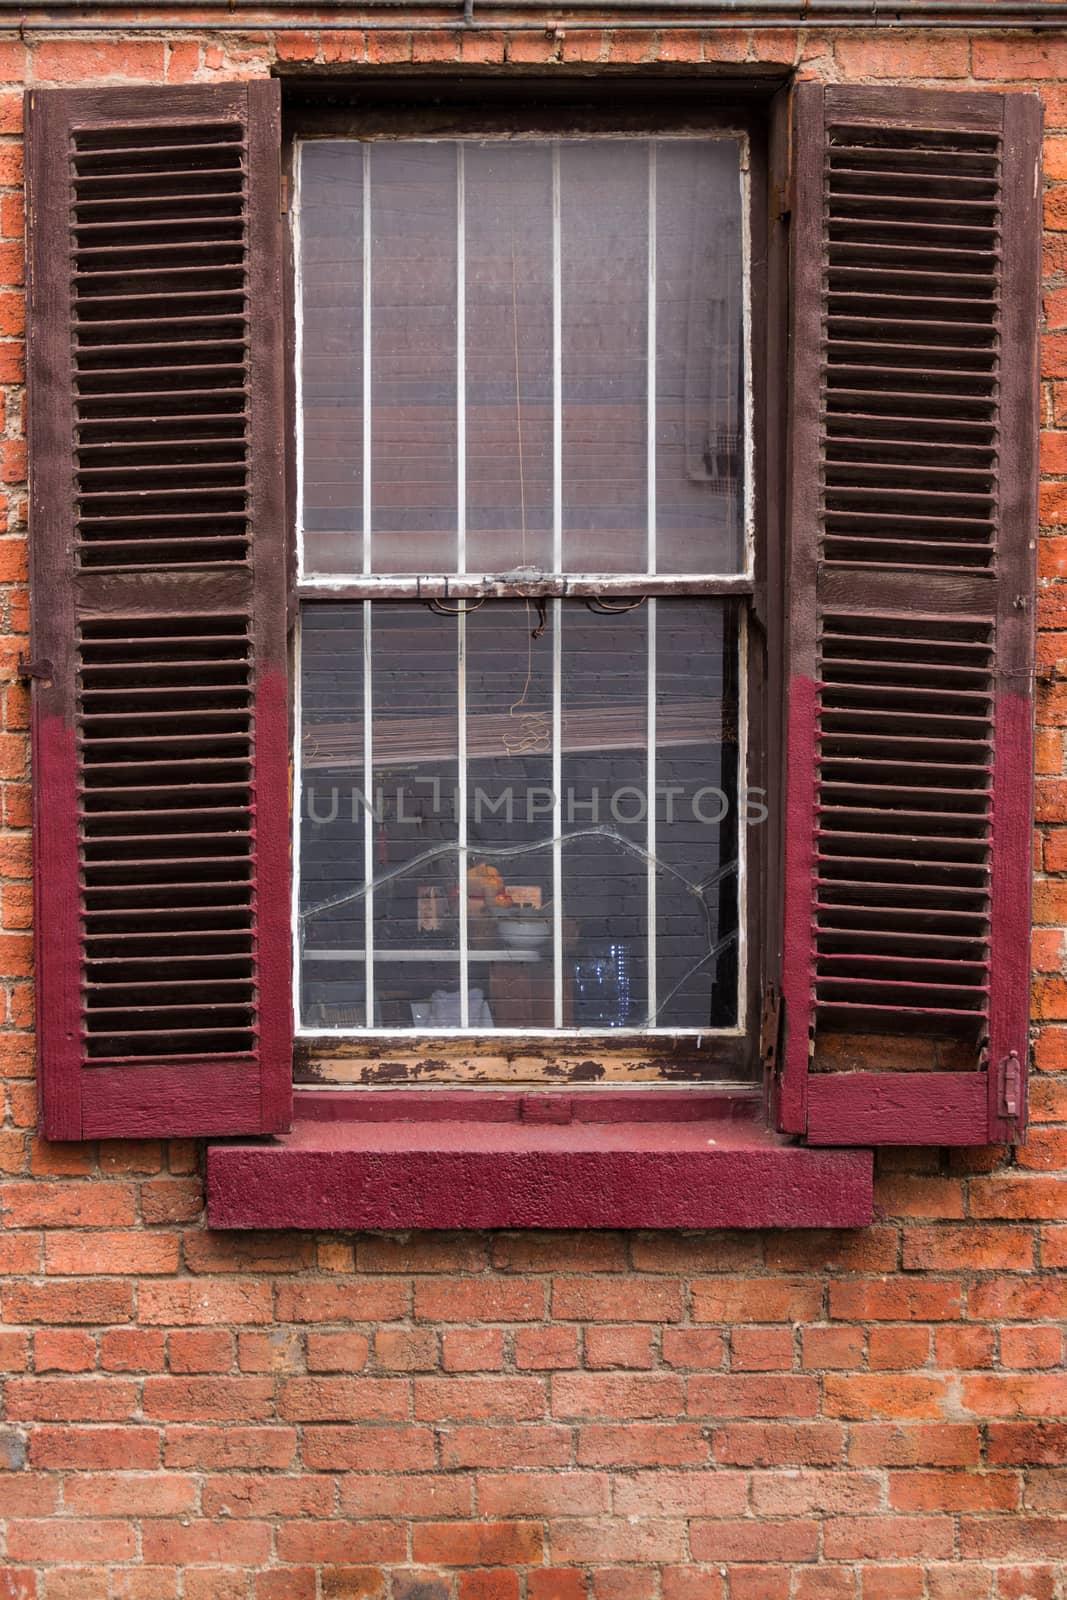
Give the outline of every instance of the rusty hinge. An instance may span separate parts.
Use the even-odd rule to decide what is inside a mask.
[[[20,652],[17,663],[17,676],[22,681],[38,680],[43,681],[52,681],[54,674],[54,668],[51,661],[44,659],[30,661]]]
[[[1022,1111],[1022,1099],[1023,1081],[1022,1066],[1018,1053],[1013,1051],[998,1064],[998,1114],[1006,1120],[1019,1121]]]
[[[766,989],[763,1002],[760,1030],[760,1054],[765,1073],[769,1077],[777,1072],[779,1065],[778,1059],[781,1017],[781,995],[773,985]]]

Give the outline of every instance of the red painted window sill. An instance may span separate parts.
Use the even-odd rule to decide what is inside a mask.
[[[480,1228],[657,1228],[860,1227],[873,1220],[871,1150],[809,1149],[790,1142],[764,1126],[756,1096],[693,1093],[545,1094],[403,1091],[350,1094],[311,1091],[297,1094],[293,1130],[271,1141],[212,1143],[207,1150],[208,1226],[224,1229],[331,1229],[384,1231]]]

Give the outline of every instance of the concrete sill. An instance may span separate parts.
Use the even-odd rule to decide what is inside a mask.
[[[298,1095],[293,1130],[269,1142],[239,1141],[209,1144],[207,1162],[208,1224],[217,1229],[326,1229],[384,1231],[415,1229],[552,1228],[699,1229],[781,1227],[861,1227],[872,1221],[872,1151],[865,1149],[806,1149],[766,1129],[743,1099],[700,1094],[620,1095],[427,1094],[411,1093]]]

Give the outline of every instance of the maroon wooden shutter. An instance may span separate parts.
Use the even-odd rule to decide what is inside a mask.
[[[780,1126],[818,1143],[978,1144],[1021,1136],[1028,1043],[1031,797],[1041,119],[1037,96],[806,85],[796,92],[794,149],[789,598],[790,619],[784,1066],[778,1092]]]
[[[268,1132],[288,1125],[291,1091],[285,586],[278,84],[269,82],[205,87],[29,92],[31,580],[39,1077],[44,1132],[51,1138]]]

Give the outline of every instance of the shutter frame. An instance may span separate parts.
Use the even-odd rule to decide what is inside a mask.
[[[284,418],[279,84],[267,81],[213,86],[27,91],[31,620],[34,657],[50,674],[33,682],[34,856],[39,1099],[43,1134],[52,1139],[268,1133],[290,1124],[292,1037],[290,961],[286,526],[280,429]],[[148,815],[145,789],[130,803],[147,822],[105,821],[89,812],[127,803],[111,798],[139,760],[152,759],[165,817]],[[142,927],[155,928],[134,964],[115,959],[93,991],[107,1015],[88,1011],[82,986],[90,953],[134,950]],[[109,154],[111,146],[145,145],[144,124],[159,146],[190,138],[191,157]],[[221,794],[199,799],[198,768],[210,776],[226,775],[232,806],[221,821]],[[166,295],[158,313],[128,299],[147,281]],[[131,992],[141,1001],[152,1031],[130,1034]],[[181,266],[191,290],[184,304],[165,275]],[[183,371],[190,338],[200,345],[200,378]],[[144,400],[163,368],[172,399]],[[184,310],[200,326],[158,331]],[[93,388],[119,395],[92,405]],[[184,952],[168,968],[160,948]],[[138,528],[139,545],[113,544]],[[240,952],[210,963],[211,949]],[[130,209],[151,221],[130,228]],[[86,509],[105,521],[88,531]],[[226,174],[204,179],[211,162]]]
[[[1029,1032],[1034,607],[1036,591],[1041,106],[1038,96],[800,84],[794,94],[792,209],[790,431],[787,500],[789,580],[787,657],[786,885],[782,971],[785,1022],[781,1070],[775,1088],[777,1119],[781,1130],[806,1136],[811,1143],[975,1144],[1019,1139],[1025,1130],[1025,1075]],[[893,877],[885,858],[906,853],[866,843],[874,824],[835,822],[831,812],[862,806],[841,781],[844,754],[863,770],[863,741],[840,734],[850,724],[863,727],[862,717],[842,715],[850,703],[839,690],[844,682],[856,703],[874,708],[894,701],[850,684],[834,656],[859,651],[835,642],[835,618],[862,619],[852,632],[901,623],[895,658],[884,647],[865,647],[871,657],[891,655],[866,673],[900,685],[894,698],[899,707],[935,708],[927,689],[940,675],[918,666],[908,675],[909,651],[921,663],[924,641],[987,626],[994,646],[987,682],[994,703],[987,738],[992,768],[988,865],[961,844],[957,861],[970,861],[972,870],[941,874],[942,881],[982,883],[989,896],[986,921],[990,971],[984,1025],[978,1020],[967,1043],[931,1058],[930,1070],[892,1070],[895,1034],[870,1028],[865,1046],[830,1059],[836,1036],[826,1022],[835,1013],[846,1018],[854,996],[876,994],[868,974],[894,969],[877,953],[911,948],[924,951],[925,977],[936,979],[915,1014],[928,1011],[931,1042],[938,1029],[971,1028],[953,1006],[982,1003],[947,996],[948,985],[963,983],[962,934],[952,948],[948,939],[929,938],[925,946],[907,935],[907,913],[884,926],[905,928],[905,935],[828,935],[826,910],[816,907],[817,894],[832,902],[837,876],[859,878],[833,851],[858,858],[865,849],[875,875],[869,905],[889,902],[877,889]],[[894,456],[884,448],[865,451],[858,438],[835,445],[841,434],[904,436],[877,419],[879,379],[870,375],[880,362],[886,394],[894,389],[893,357],[900,365],[913,358],[891,351],[891,337],[913,346],[934,340],[903,327],[886,329],[886,313],[861,273],[839,270],[852,262],[881,268],[883,281],[903,208],[867,200],[852,203],[852,191],[893,192],[893,178],[878,183],[837,174],[852,158],[841,154],[835,162],[833,191],[826,179],[833,128],[859,126],[859,137],[835,140],[870,156],[865,172],[890,165],[890,158],[869,155],[884,130],[896,130],[895,151],[908,150],[908,130],[933,133],[992,149],[990,135],[1000,139],[995,202],[998,204],[1003,258],[989,269],[999,358],[989,385],[994,489],[988,541],[984,547],[980,510],[968,509],[957,480],[957,504],[948,504],[952,490],[938,487],[916,508],[897,497],[895,529],[888,517],[870,514],[893,502],[889,495],[861,495],[862,485],[889,481],[893,470],[876,469]],[[941,486],[946,461],[970,468],[963,488],[976,489],[981,449],[947,448],[953,429],[946,424],[938,444],[937,405],[929,406],[932,422],[914,425],[920,440],[926,433],[928,456],[918,447],[904,453],[910,483]],[[973,306],[983,290],[972,275],[985,269],[964,259],[962,241],[982,252],[981,229],[958,223],[955,240],[945,238],[948,217],[983,220],[957,203],[970,181],[970,194],[987,194],[978,176],[960,183],[947,163],[955,189],[930,183],[928,192],[949,196],[936,209],[944,254],[956,250],[956,274],[969,270]],[[946,338],[944,317],[974,317],[976,328],[984,310],[951,309],[946,287],[937,337],[959,347],[943,368],[981,368],[980,336],[953,327]],[[978,715],[952,732],[952,717],[910,717],[914,729],[980,742]],[[942,823],[953,812],[953,828],[941,827],[976,840],[980,824],[954,826],[964,812],[981,812],[958,795],[921,803],[939,807]],[[874,563],[872,530],[898,540],[897,572]],[[937,163],[923,155],[894,153],[891,165],[918,172]],[[956,536],[974,541],[961,554],[961,544],[900,546],[910,531],[921,541]],[[979,712],[982,681],[978,673],[955,668],[956,680],[977,686],[968,712]],[[896,276],[915,269],[924,235],[908,254],[898,249]],[[832,414],[868,411],[875,415],[875,427],[856,427]],[[868,398],[858,402],[835,394],[832,384],[866,386]],[[921,928],[953,926],[950,918],[913,918],[912,935]],[[981,160],[956,157],[960,172],[986,171]],[[957,658],[978,662],[978,643],[959,648]],[[868,829],[851,844],[834,827]],[[958,383],[955,393],[980,396],[981,384]],[[883,926],[859,914],[851,924],[867,931]],[[900,1013],[908,997],[882,983]],[[922,844],[914,845],[914,884],[923,865]],[[904,323],[920,314],[899,304],[892,308]],[[827,523],[827,466],[833,511],[844,511]],[[820,806],[820,781],[830,787],[830,809]],[[837,971],[853,974],[853,986],[833,982]],[[901,833],[922,825],[892,819]],[[940,867],[929,866],[926,882],[936,883]],[[838,893],[837,904],[849,905],[850,889]],[[941,462],[924,476],[920,461]],[[919,552],[905,566],[899,550]],[[862,341],[879,344],[879,352],[862,351]],[[833,360],[848,366],[848,375],[833,371]],[[979,400],[962,402],[982,416]],[[942,845],[930,858],[953,855]],[[982,505],[977,493],[967,497],[972,507]],[[943,644],[942,659],[957,659]]]

